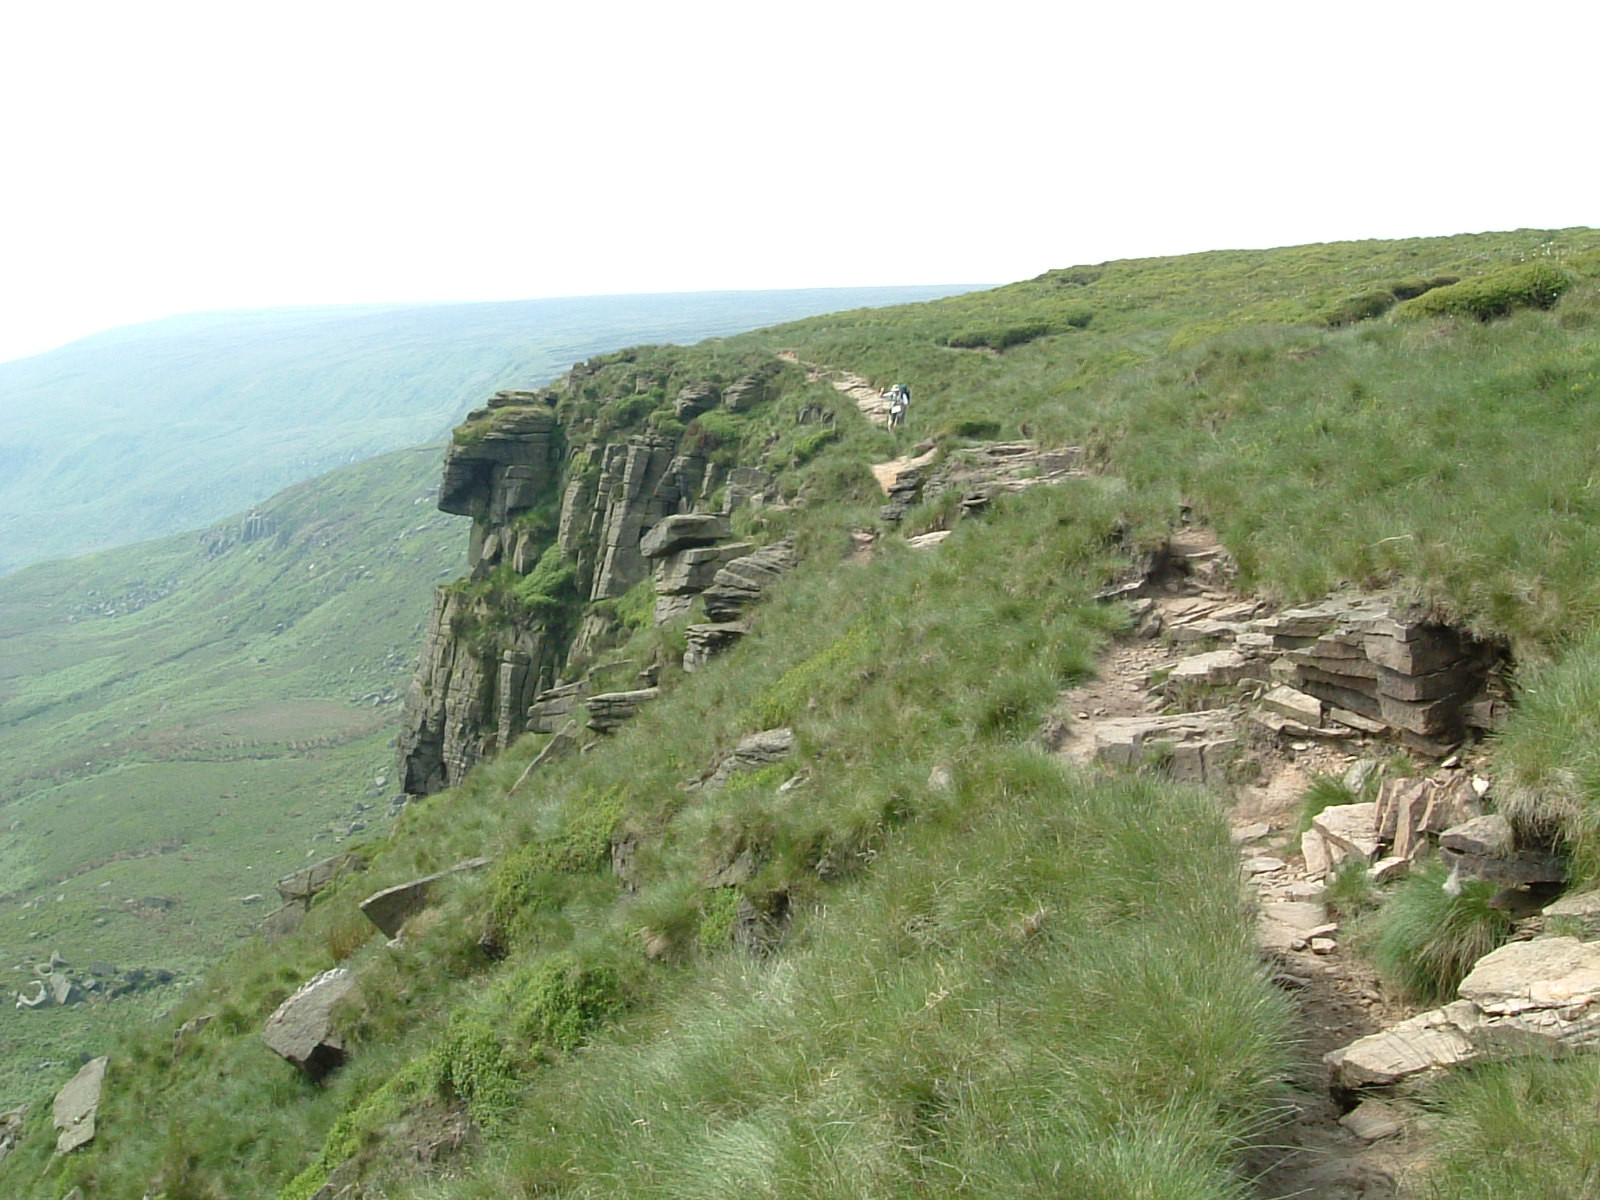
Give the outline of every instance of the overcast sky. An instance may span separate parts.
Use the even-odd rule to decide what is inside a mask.
[[[946,282],[1005,282],[1075,263],[1218,248],[1600,223],[1592,57],[1600,10],[1595,4],[1347,3],[970,2],[633,0],[382,0],[140,0],[0,2],[0,361],[101,329],[190,310],[326,303],[503,299],[628,292]]]

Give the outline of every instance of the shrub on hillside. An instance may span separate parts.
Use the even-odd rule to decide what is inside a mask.
[[[1450,274],[1426,279],[1419,278],[1403,280],[1386,287],[1358,294],[1336,304],[1321,314],[1322,321],[1330,327],[1336,328],[1381,316],[1400,302],[1414,299],[1435,289],[1458,283],[1459,277]]]
[[[1408,319],[1442,316],[1471,316],[1485,322],[1520,308],[1550,309],[1573,282],[1568,274],[1548,262],[1536,262],[1509,268],[1429,291],[1400,305],[1396,310],[1397,316]]]

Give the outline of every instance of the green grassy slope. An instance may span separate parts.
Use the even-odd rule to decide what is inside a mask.
[[[168,1015],[116,1049],[100,1140],[68,1161],[51,1163],[40,1113],[0,1180],[30,1194],[309,1197],[337,1170],[388,1197],[601,1195],[1247,1197],[1247,1147],[1268,1138],[1279,1084],[1294,1065],[1290,1012],[1258,971],[1219,796],[1146,778],[1074,773],[1030,741],[1058,689],[1084,675],[1117,619],[1089,599],[1130,546],[1158,538],[1186,512],[1221,529],[1254,588],[1295,599],[1344,583],[1387,588],[1508,639],[1550,695],[1516,714],[1502,744],[1530,805],[1554,805],[1581,849],[1600,825],[1591,762],[1600,709],[1583,671],[1594,656],[1590,494],[1596,449],[1584,418],[1600,400],[1594,349],[1600,231],[1574,230],[1228,253],[1077,268],[993,292],[895,310],[841,314],[729,340],[714,355],[778,351],[915,389],[910,429],[891,436],[841,408],[827,384],[784,373],[781,397],[707,433],[717,447],[781,470],[791,505],[747,520],[746,533],[797,536],[804,564],[762,607],[752,636],[700,674],[663,671],[665,697],[604,746],[515,784],[541,740],[531,737],[457,788],[413,807],[376,845],[372,873],[322,897],[303,931],[273,948],[243,948]],[[1106,478],[1002,499],[931,553],[915,554],[889,534],[869,563],[851,558],[849,531],[875,522],[868,461],[964,430],[1084,442]],[[1590,1169],[1592,1083],[1583,1060],[1492,1077],[1446,1110],[1450,1129],[1509,1128],[1504,1093],[1528,1093],[1579,1133],[1511,1165],[1522,1194],[1554,1194]],[[265,1015],[307,975],[338,962],[358,972],[358,995],[343,1014],[354,1058],[324,1086],[305,1085],[258,1043]],[[1566,273],[1560,301],[1482,323],[1387,303],[1352,323],[1351,300],[1455,274],[1481,289],[1533,261]],[[492,871],[457,879],[396,949],[368,930],[353,905],[368,891],[479,852],[497,856]],[[782,723],[796,730],[796,758],[708,796],[682,787],[749,730]],[[837,413],[837,439],[812,445],[793,414],[815,404]],[[639,633],[617,657],[646,658],[681,635],[673,626]],[[629,887],[609,870],[614,836],[635,845]],[[202,1013],[216,1019],[175,1054],[171,1030]],[[908,518],[914,533],[949,515],[936,503]],[[1441,1174],[1439,1196],[1484,1195]]]
[[[833,308],[914,301],[961,290],[958,286],[606,297],[446,305],[288,309],[190,315],[106,332],[42,355],[0,365],[0,404],[6,434],[0,441],[0,574],[31,562],[152,538],[219,519],[294,482],[381,452],[437,439],[466,408],[499,387],[532,387],[594,353],[639,341],[694,341]]]
[[[378,821],[393,790],[375,782],[392,774],[390,739],[435,583],[461,569],[463,524],[434,510],[440,447],[394,452],[294,488],[260,508],[277,533],[251,542],[237,541],[239,522],[72,561],[34,566],[0,581],[0,959],[9,969],[57,950],[78,967],[94,961],[171,970],[190,981],[277,903],[271,883],[315,852],[328,853],[352,821]],[[0,1095],[35,1088],[30,1071],[40,1060],[63,1060],[174,1000],[170,987],[158,996],[35,1013],[0,1005]],[[176,900],[171,910],[142,904],[150,896]]]

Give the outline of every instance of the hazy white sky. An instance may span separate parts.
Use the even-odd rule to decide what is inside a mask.
[[[278,0],[266,5],[227,0],[3,0],[0,20],[0,361],[108,327],[185,311],[314,303],[503,299],[592,293],[1012,280],[1078,262],[1229,247],[1600,223],[1591,57],[1600,11],[1591,3],[1199,3],[839,0],[565,0]]]

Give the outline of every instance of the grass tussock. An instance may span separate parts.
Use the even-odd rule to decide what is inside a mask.
[[[1562,1060],[1520,1059],[1513,1063],[1481,1067],[1456,1077],[1434,1091],[1432,1099],[1438,1111],[1437,1136],[1441,1145],[1419,1193],[1433,1200],[1477,1200],[1482,1197],[1539,1197],[1543,1200],[1584,1200],[1595,1195],[1600,1181],[1600,1058],[1591,1053]]]
[[[1435,861],[1415,869],[1376,913],[1364,938],[1368,954],[1386,981],[1406,997],[1420,1003],[1442,1003],[1454,998],[1456,989],[1478,960],[1504,942],[1511,932],[1511,917],[1488,903],[1498,888],[1490,882],[1466,879],[1452,880],[1443,865]]]

